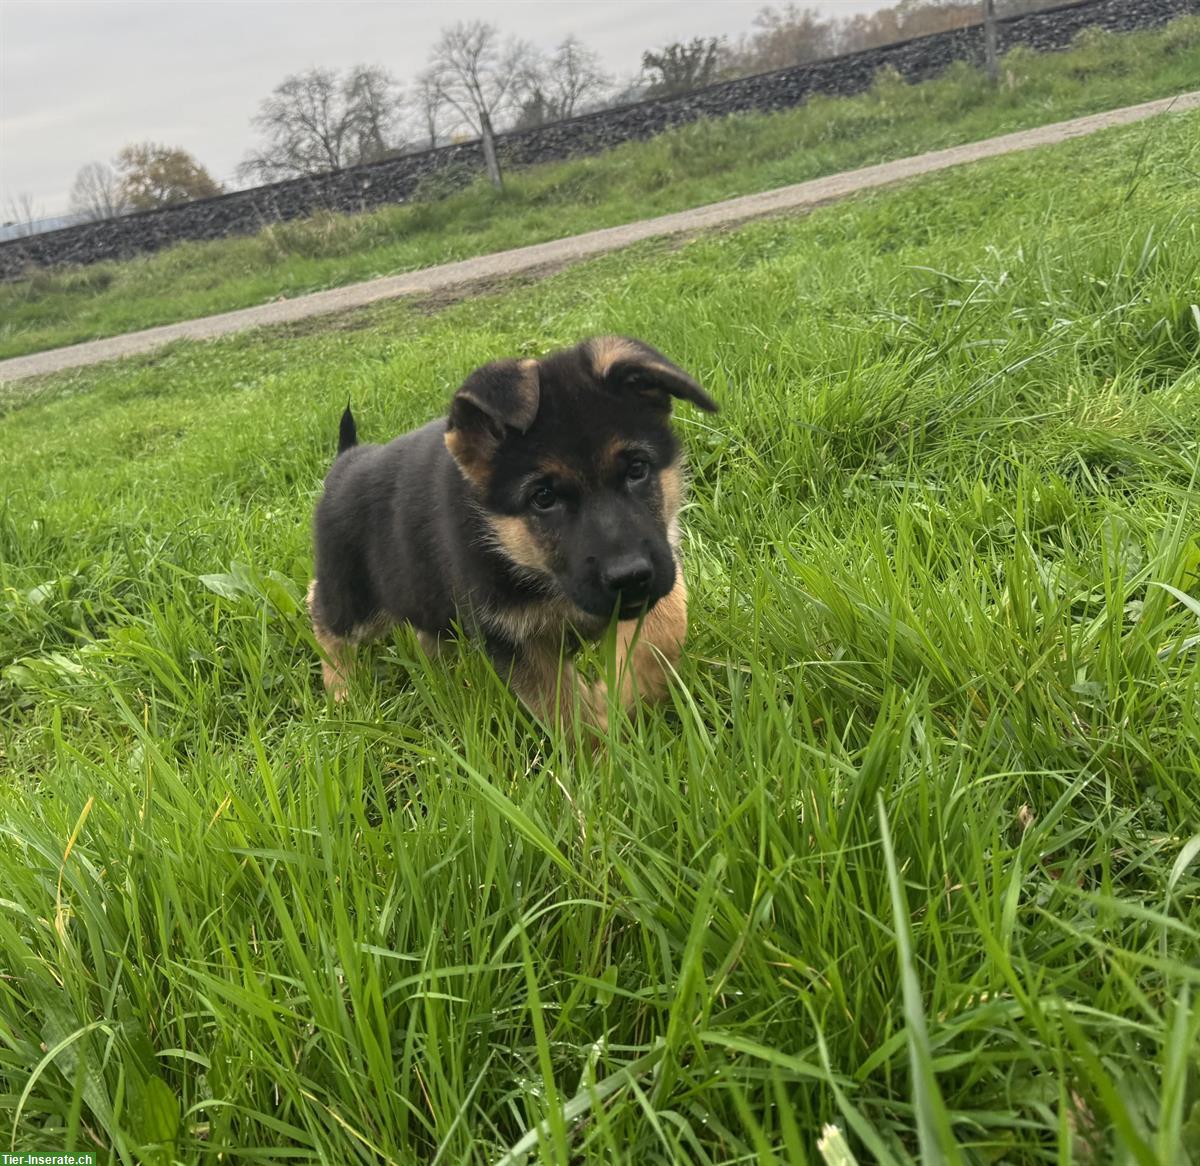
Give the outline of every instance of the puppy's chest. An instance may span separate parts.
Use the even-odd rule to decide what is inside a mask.
[[[500,635],[513,644],[544,643],[565,644],[572,652],[585,640],[598,639],[608,622],[587,614],[565,599],[548,596],[517,605],[492,601],[481,605],[476,612],[476,617],[483,630]]]

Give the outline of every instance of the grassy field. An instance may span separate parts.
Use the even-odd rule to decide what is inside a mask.
[[[1200,16],[1175,22],[1163,30],[1121,37],[1091,31],[1071,52],[1038,56],[1021,50],[1006,57],[1000,91],[991,91],[978,71],[960,64],[939,80],[912,87],[884,76],[870,93],[851,99],[816,99],[789,113],[701,122],[600,156],[511,174],[503,195],[483,183],[449,198],[357,216],[322,215],[310,220],[270,227],[256,236],[179,246],[154,256],[55,273],[0,286],[0,358],[201,316],[649,217],[845,170],[1188,90],[1200,75]]]
[[[1199,115],[1189,113],[675,247],[642,248],[431,316],[395,303],[322,332],[248,335],[11,388],[0,419],[4,456],[0,541],[0,1125],[5,1150],[93,1149],[120,1162],[820,1163],[822,1125],[836,1123],[859,1163],[1200,1163],[1200,357]],[[374,651],[345,707],[327,707],[300,605],[310,564],[309,515],[348,394],[369,440],[433,416],[468,369],[500,354],[532,354],[609,329],[643,336],[696,372],[725,408],[715,419],[680,415],[695,477],[684,553],[693,596],[693,632],[670,707],[623,728],[604,755],[577,754],[532,726],[475,649],[430,666],[404,633]]]

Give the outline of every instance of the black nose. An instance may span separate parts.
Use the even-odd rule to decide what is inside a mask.
[[[642,598],[647,594],[653,573],[652,566],[648,558],[640,554],[632,554],[610,561],[604,568],[601,574],[602,585],[613,595],[620,595],[626,602]]]

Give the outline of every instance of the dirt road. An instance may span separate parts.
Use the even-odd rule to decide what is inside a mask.
[[[426,295],[549,267],[557,267],[649,239],[691,233],[778,213],[805,209],[862,191],[982,159],[1048,145],[1161,114],[1200,109],[1200,90],[1190,93],[987,139],[650,219],[298,297],[272,303],[0,361],[0,383],[144,353],[178,340],[206,339],[254,328],[286,323],[363,306],[380,300],[413,295]]]

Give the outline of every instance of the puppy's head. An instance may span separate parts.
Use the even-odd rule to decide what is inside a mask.
[[[673,400],[685,399],[710,412],[718,407],[694,379],[646,344],[622,337],[600,337],[542,359],[495,362],[472,373],[454,396],[445,443],[472,488],[492,531],[496,548],[519,568],[593,617],[633,618],[652,607],[674,586],[678,512],[682,499],[681,450],[669,424]]]

